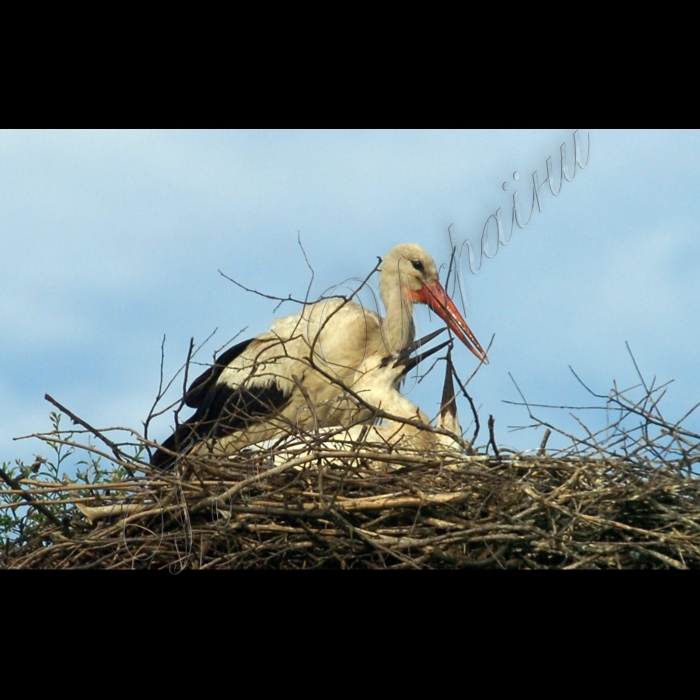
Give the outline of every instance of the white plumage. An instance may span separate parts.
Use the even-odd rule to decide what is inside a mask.
[[[373,410],[359,406],[346,390],[372,386],[372,375],[385,358],[408,347],[414,340],[413,304],[426,303],[444,320],[459,339],[483,362],[488,362],[486,354],[440,283],[434,260],[417,244],[402,244],[392,249],[382,261],[379,284],[386,313],[385,319],[355,303],[336,298],[324,300],[305,306],[300,313],[277,319],[269,330],[224,352],[211,367],[193,382],[185,397],[186,404],[197,409],[194,415],[178,428],[154,455],[151,463],[162,468],[172,466],[176,455],[186,453],[197,444],[200,449],[233,452],[291,429],[308,430],[324,426],[349,425],[373,419]],[[392,400],[404,399],[397,390]],[[379,379],[379,387],[387,382]]]
[[[452,342],[448,341],[414,357],[409,357],[409,352],[405,351],[382,358],[379,364],[357,381],[353,389],[363,404],[367,404],[383,423],[371,425],[354,424],[344,428],[326,427],[313,431],[289,436],[281,440],[277,437],[254,445],[249,455],[267,454],[272,458],[266,462],[268,467],[291,463],[304,465],[306,457],[314,457],[324,454],[328,456],[338,452],[359,452],[358,466],[387,467],[391,464],[384,459],[387,454],[405,454],[430,452],[433,456],[456,457],[463,453],[465,445],[461,437],[461,429],[457,415],[450,353],[446,359],[446,368],[440,412],[436,430],[431,427],[428,416],[397,389],[405,376],[416,364]],[[435,337],[434,332],[417,343],[418,347]],[[373,458],[374,453],[381,456],[378,460]]]

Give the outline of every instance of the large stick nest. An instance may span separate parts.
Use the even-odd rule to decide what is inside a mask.
[[[23,480],[15,485],[23,491],[26,503],[58,498],[68,507],[61,522],[48,522],[23,543],[6,546],[3,564],[12,568],[156,568],[181,569],[270,568],[700,568],[700,480],[674,464],[662,465],[628,459],[503,455],[498,457],[383,453],[356,446],[356,452],[328,451],[322,444],[274,466],[274,454],[264,453],[190,459],[177,473],[166,475],[144,469],[143,476],[102,484],[89,490],[84,485]]]

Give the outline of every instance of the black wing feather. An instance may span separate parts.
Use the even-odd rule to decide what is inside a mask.
[[[222,353],[209,368],[191,383],[185,395],[185,404],[190,407],[194,408],[198,408],[205,398],[209,391],[215,388],[217,381],[223,370],[245,350],[255,338],[251,338],[236,345]]]
[[[201,394],[198,399],[198,408],[194,415],[185,421],[171,436],[166,439],[152,457],[151,464],[159,469],[167,469],[173,467],[177,459],[165,451],[183,454],[199,442],[223,437],[248,426],[263,416],[274,414],[283,408],[289,400],[291,392],[282,390],[275,381],[263,387],[233,388],[223,384],[212,384],[207,380],[207,391],[200,389]],[[219,369],[217,376],[221,373]]]

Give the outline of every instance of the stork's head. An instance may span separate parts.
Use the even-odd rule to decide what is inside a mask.
[[[425,303],[446,322],[448,326],[472,353],[485,364],[489,362],[486,354],[439,280],[437,268],[433,259],[421,246],[413,243],[406,243],[395,246],[382,260],[380,285],[383,298],[388,298],[390,291],[398,285],[403,299],[410,303]]]
[[[438,273],[434,260],[423,248],[416,244],[410,243],[396,245],[385,257],[382,263],[382,277],[385,282],[391,280],[392,285],[398,280],[404,296],[415,302],[421,302],[414,295],[419,294],[427,282],[431,283],[438,280]]]

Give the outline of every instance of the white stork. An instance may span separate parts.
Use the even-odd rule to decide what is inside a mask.
[[[379,279],[380,294],[386,310],[385,318],[345,299],[333,298],[306,305],[300,313],[276,320],[268,331],[236,345],[222,354],[215,363],[192,383],[185,396],[185,404],[196,409],[194,415],[178,427],[154,454],[150,463],[159,468],[172,467],[178,454],[186,453],[195,445],[229,453],[270,438],[291,427],[306,430],[321,426],[350,425],[360,420],[373,421],[373,410],[358,413],[356,402],[348,400],[346,391],[377,367],[382,358],[407,348],[414,340],[413,305],[424,302],[442,318],[453,332],[481,362],[488,363],[486,354],[439,281],[436,265],[428,253],[416,244],[401,244],[392,249],[382,261]]]
[[[369,406],[384,422],[380,425],[346,424],[346,428],[326,427],[314,432],[291,436],[283,441],[273,438],[250,448],[255,452],[271,450],[275,467],[307,455],[315,456],[319,451],[352,451],[403,452],[462,453],[465,445],[461,440],[461,429],[457,416],[450,353],[445,360],[447,364],[440,411],[437,422],[438,431],[432,429],[428,416],[398,390],[408,372],[420,362],[453,342],[449,341],[411,358],[411,351],[431,340],[445,329],[441,329],[416,342],[398,354],[384,355],[376,365],[355,383],[352,390],[356,403],[357,417]],[[383,459],[375,463],[370,459],[372,466],[387,466]]]

